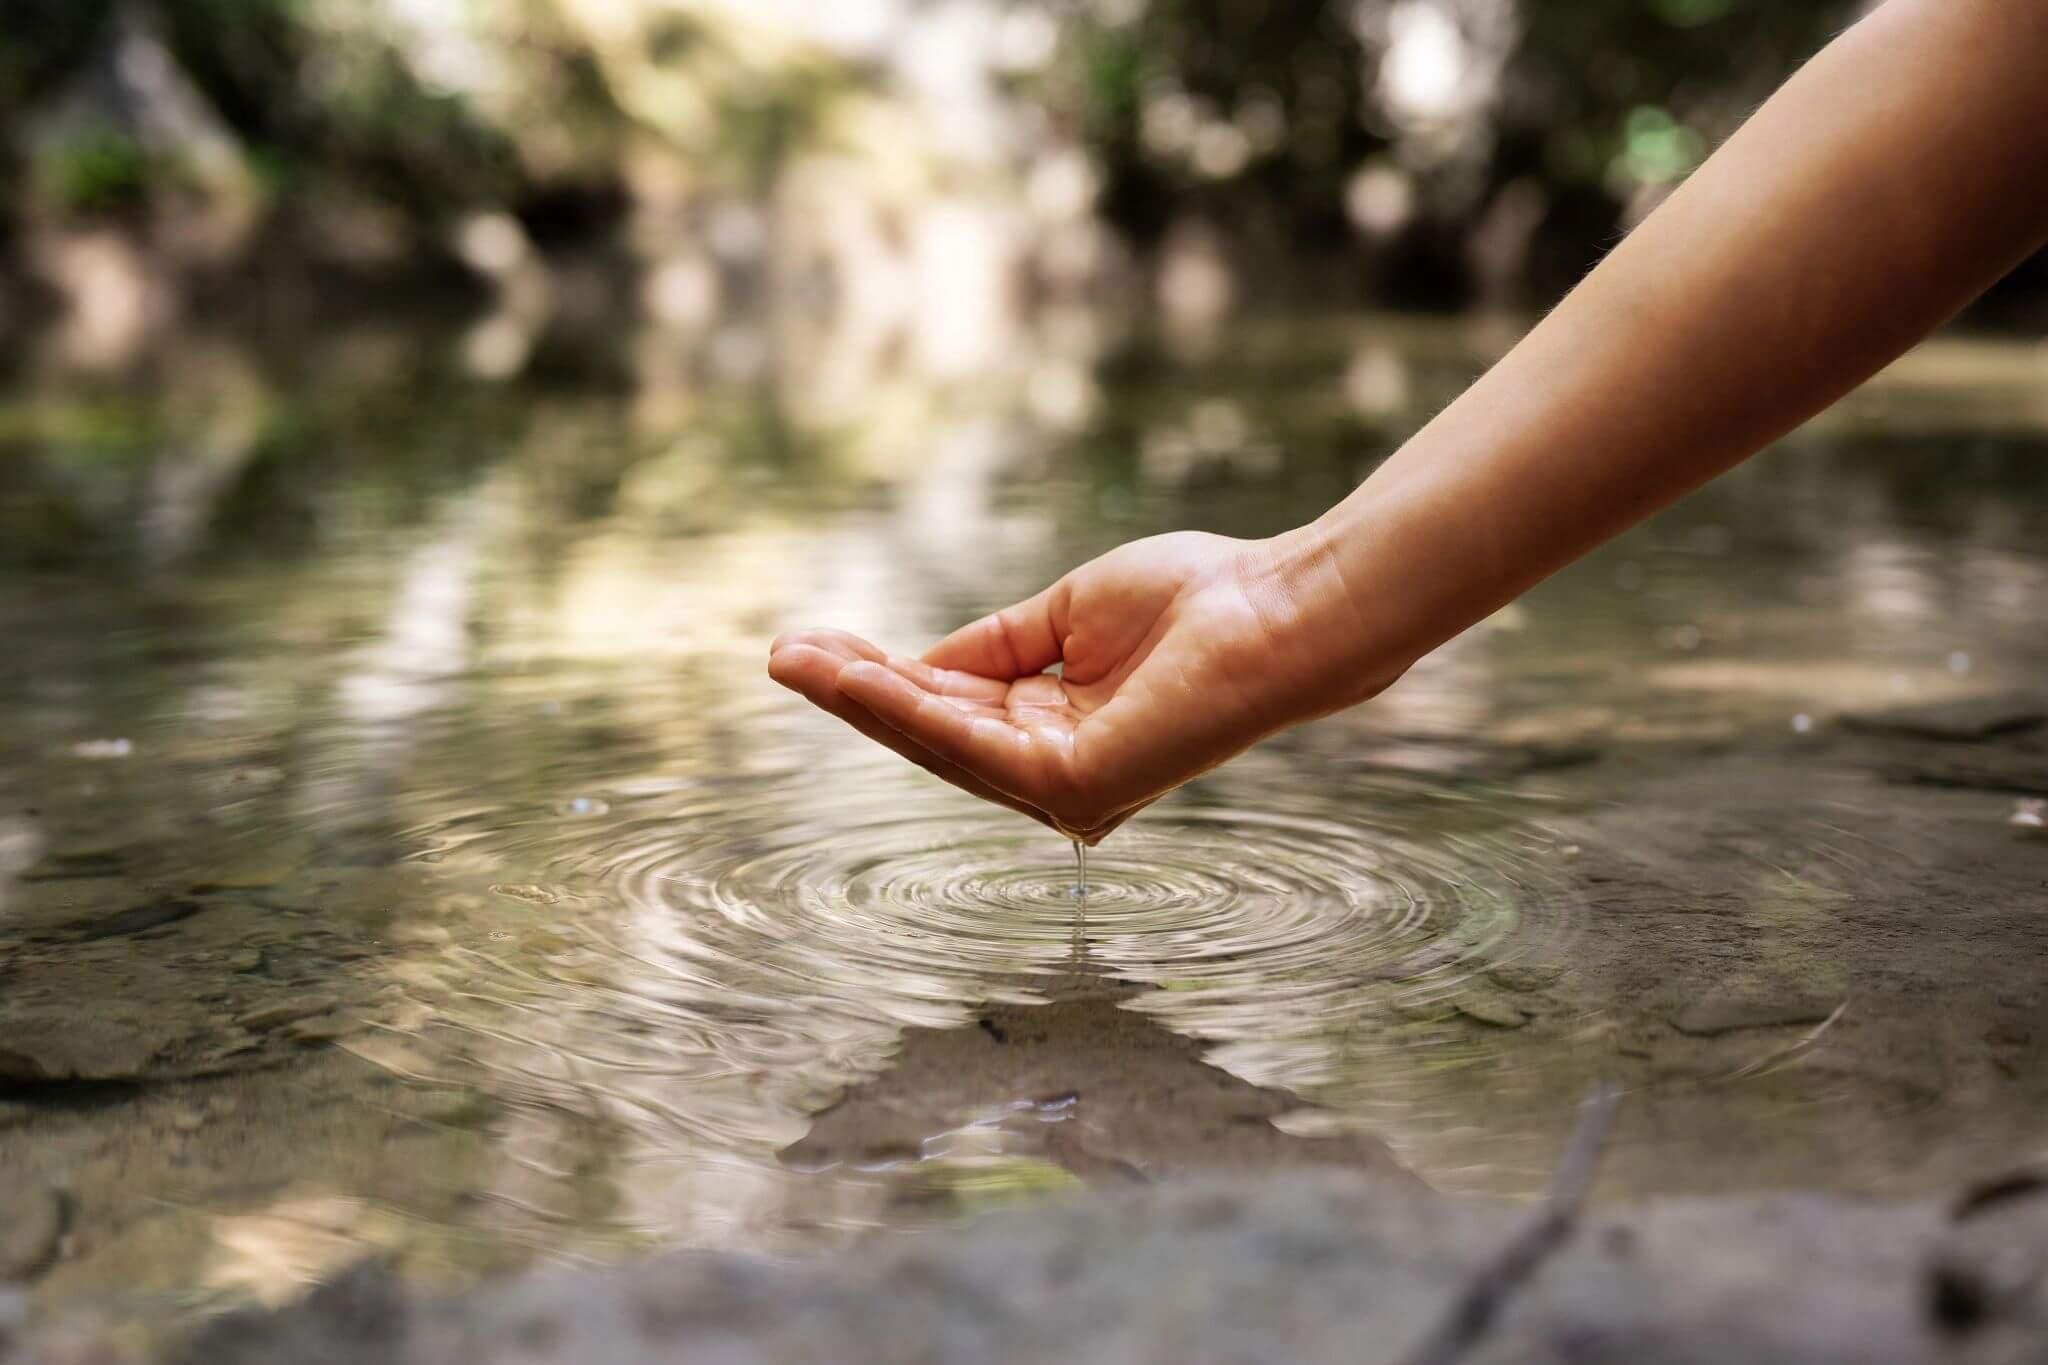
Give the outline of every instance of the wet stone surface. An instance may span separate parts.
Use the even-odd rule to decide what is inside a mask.
[[[979,1361],[1291,1361],[1399,1365],[1416,1360],[1467,1287],[1492,1273],[1500,1249],[1528,1216],[1522,1209],[1445,1199],[1401,1181],[1331,1173],[1235,1181],[1181,1182],[987,1217],[958,1229],[799,1264],[695,1254],[611,1272],[549,1272],[451,1301],[418,1297],[375,1267],[355,1272],[280,1313],[244,1313],[214,1324],[163,1359],[182,1365],[321,1365],[374,1358],[397,1365],[447,1365],[479,1359],[566,1362]],[[2022,1365],[2048,1352],[2048,1202],[2037,1190],[1970,1213],[1938,1200],[1890,1205],[1797,1194],[1660,1202],[1580,1219],[1449,1360],[1621,1365],[1740,1360],[1748,1365]],[[0,1354],[11,1365],[62,1359],[56,1345]]]

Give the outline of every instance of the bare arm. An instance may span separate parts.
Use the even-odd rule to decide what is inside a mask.
[[[1790,81],[1513,350],[1328,515],[1281,543],[1280,615],[1332,626],[1356,653],[1329,663],[1363,694],[1544,577],[1743,459],[1839,398],[1967,303],[2048,238],[2048,7],[2025,0],[1892,0],[1838,39]],[[1332,676],[1332,701],[1357,700]]]
[[[916,660],[894,656],[840,632],[799,632],[776,642],[770,673],[857,728],[946,779],[1085,839],[1096,840],[1149,801],[1275,730],[1373,696],[1427,652],[1567,563],[1746,457],[1832,402],[1935,327],[2048,238],[2048,7],[2037,0],[1891,0],[1819,54],[1514,349],[1331,512],[1301,530],[1256,543],[1185,533],[1129,544],[1067,575],[1042,593],[963,628]]]

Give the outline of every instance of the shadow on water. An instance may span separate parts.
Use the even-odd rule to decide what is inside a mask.
[[[1258,535],[1320,511],[1443,401],[1498,345],[1483,329],[1321,318],[1249,327],[1228,356],[1189,362],[1140,340],[1104,357],[1033,353],[977,382],[674,365],[657,346],[580,361],[565,348],[512,385],[466,378],[433,327],[346,330],[293,349],[202,336],[136,380],[23,379],[0,420],[0,704],[16,722],[0,740],[0,1168],[66,1190],[72,1233],[37,1292],[162,1323],[237,1296],[278,1297],[372,1251],[437,1285],[546,1258],[610,1258],[665,1244],[795,1250],[1066,1186],[1206,1166],[1340,1160],[1507,1196],[1536,1192],[1587,1083],[1614,1074],[1633,1092],[1603,1188],[1611,1195],[1813,1182],[1875,1191],[1925,1187],[2006,1149],[2040,1108],[2037,940],[2014,928],[2029,887],[2000,798],[1971,787],[1886,786],[1903,741],[1836,728],[1837,714],[2031,684],[2043,677],[2048,418],[2005,385],[2010,351],[1948,341],[1763,460],[1572,570],[1440,652],[1373,707],[1283,736],[1164,802],[1075,865],[1057,838],[927,781],[767,684],[761,655],[780,628],[823,621],[903,644],[930,637],[1121,539],[1179,525]],[[1942,942],[1901,923],[1905,904],[1942,907]]]

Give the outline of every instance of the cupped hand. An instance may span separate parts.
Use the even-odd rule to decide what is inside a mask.
[[[1189,532],[1135,541],[1088,563],[1026,601],[971,623],[916,658],[896,656],[844,631],[808,630],[784,634],[771,647],[770,676],[935,775],[1092,845],[1159,795],[1232,756],[1267,733],[1319,709],[1294,672],[1302,644],[1289,636],[1291,605],[1259,543]]]

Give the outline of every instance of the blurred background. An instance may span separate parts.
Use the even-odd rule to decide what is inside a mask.
[[[827,323],[885,349],[903,328],[921,362],[969,367],[1002,342],[998,332],[1085,301],[1196,322],[1233,307],[1344,303],[1438,310],[1545,304],[1678,181],[1770,90],[1862,6],[1833,0],[1596,0],[1557,6],[1494,0],[363,0],[7,0],[0,36],[0,314],[11,333],[61,321],[66,360],[102,367],[132,363],[181,320],[495,302],[504,325],[475,338],[466,363],[491,378],[511,375],[555,325],[702,329],[741,309],[796,327]],[[2045,281],[2038,270],[2000,292],[1995,310],[2039,313]]]

